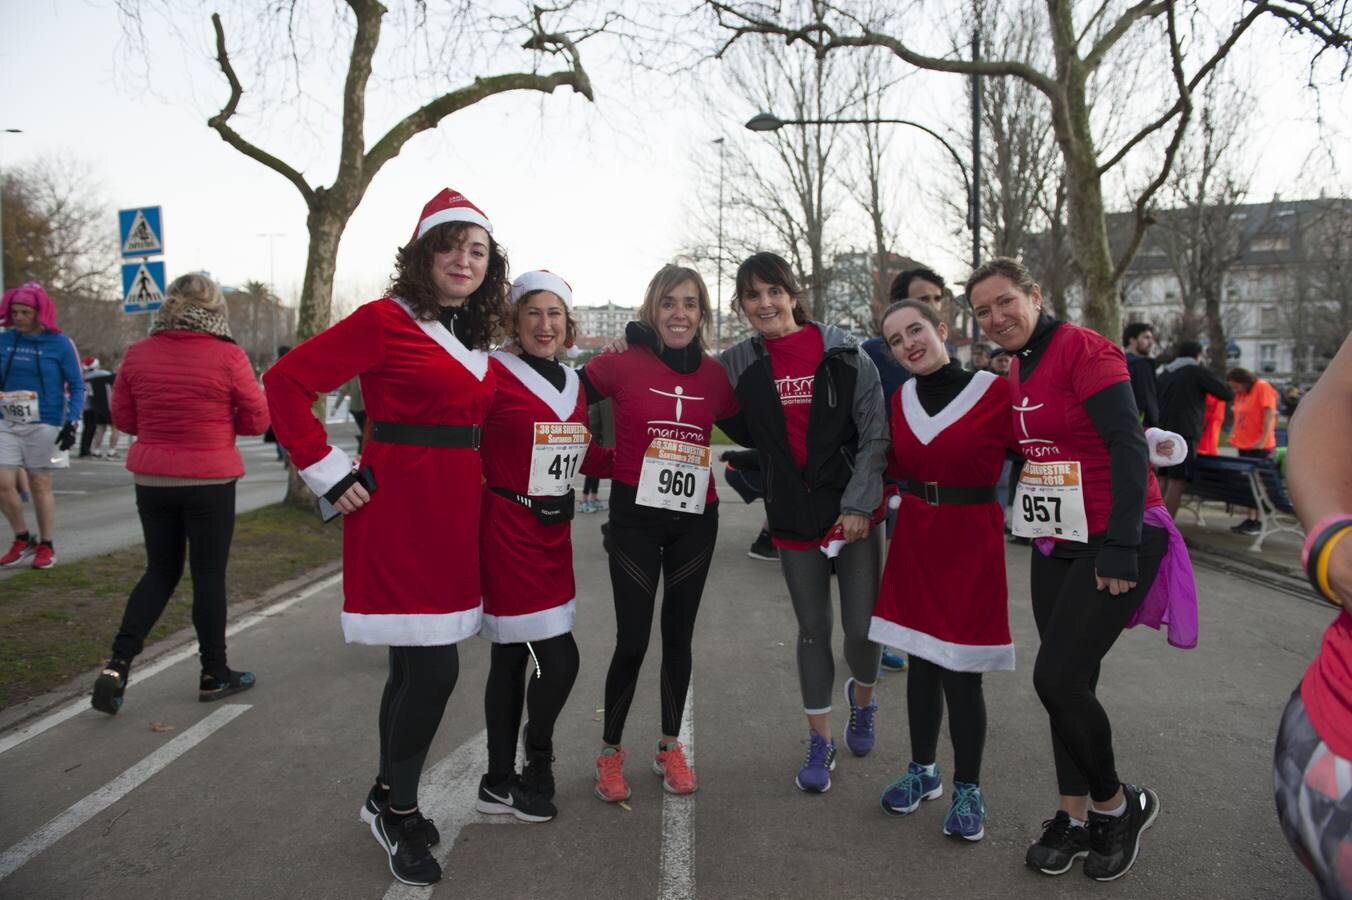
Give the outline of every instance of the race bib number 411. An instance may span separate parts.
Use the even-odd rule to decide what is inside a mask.
[[[1018,536],[1030,538],[1049,537],[1084,543],[1089,538],[1085,508],[1080,463],[1076,461],[1038,462],[1026,461],[1020,477],[1015,497],[1012,532]]]
[[[653,440],[645,452],[636,497],[637,504],[655,508],[699,514],[703,512],[709,483],[711,452],[709,447],[672,439],[658,438]]]
[[[590,441],[590,434],[583,424],[568,422],[537,422],[534,426],[530,476],[527,492],[530,496],[561,496],[567,493],[584,457]]]

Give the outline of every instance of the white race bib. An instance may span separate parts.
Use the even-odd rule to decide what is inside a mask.
[[[636,497],[636,504],[655,508],[701,514],[704,510],[710,475],[711,452],[709,447],[673,439],[655,438],[645,452]]]
[[[33,391],[12,391],[8,392],[0,392],[0,412],[5,420],[13,423],[26,424],[39,421],[39,398],[37,393]]]
[[[567,494],[578,471],[591,439],[588,429],[583,424],[568,422],[536,422],[534,428],[530,475],[527,494],[531,496],[561,496]]]
[[[1015,535],[1030,538],[1050,537],[1079,542],[1086,542],[1089,536],[1084,501],[1080,462],[1074,461],[1040,462],[1026,461],[1020,477],[1014,502],[1012,530]]]

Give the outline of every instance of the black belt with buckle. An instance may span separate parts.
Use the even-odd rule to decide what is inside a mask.
[[[936,482],[907,481],[906,492],[922,499],[931,506],[948,505],[977,505],[997,501],[997,486],[960,487],[940,485]]]
[[[481,427],[477,425],[432,425],[374,421],[371,430],[371,439],[377,442],[440,448],[479,449],[481,440]]]

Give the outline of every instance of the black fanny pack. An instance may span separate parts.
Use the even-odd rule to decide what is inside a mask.
[[[531,511],[543,525],[557,525],[566,523],[574,519],[575,507],[575,492],[571,489],[567,494],[556,497],[530,497],[504,488],[490,487],[492,492],[519,504]]]

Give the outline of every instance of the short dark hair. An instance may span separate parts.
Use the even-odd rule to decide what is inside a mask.
[[[943,277],[928,267],[919,267],[900,272],[893,280],[889,290],[889,300],[893,302],[907,299],[910,284],[917,279],[929,282],[938,286],[942,292],[948,290]]]
[[[788,262],[777,254],[762,251],[754,254],[740,264],[735,277],[735,295],[732,309],[741,314],[741,297],[752,288],[751,279],[755,278],[766,284],[780,287],[796,301],[792,314],[795,324],[804,325],[809,319],[805,293],[798,283]]]
[[[1229,370],[1226,375],[1226,381],[1233,382],[1242,385],[1245,391],[1251,390],[1256,382],[1256,376],[1251,371],[1244,368],[1235,367]]]
[[[1124,328],[1122,344],[1124,347],[1144,333],[1149,332],[1153,333],[1153,328],[1149,323],[1143,322],[1134,322],[1129,324]]]
[[[977,342],[972,344],[970,352],[973,354],[978,353],[983,353],[988,357],[992,356],[990,346],[981,342]]]
[[[1176,350],[1175,358],[1196,358],[1200,356],[1203,350],[1201,343],[1194,340],[1186,340],[1179,343]]]
[[[405,301],[420,321],[435,321],[439,312],[438,296],[431,275],[431,266],[434,254],[452,249],[463,239],[466,231],[476,225],[461,221],[441,223],[397,251],[396,272],[387,293]],[[505,252],[490,233],[488,237],[489,252],[486,272],[483,282],[465,301],[466,340],[471,349],[487,350],[497,337],[508,314],[505,302],[508,285],[508,260]]]

